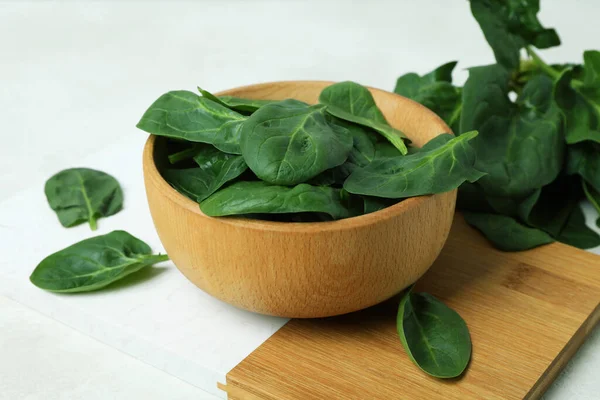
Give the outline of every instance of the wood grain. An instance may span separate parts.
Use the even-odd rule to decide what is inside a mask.
[[[424,375],[406,356],[396,332],[395,321],[398,299],[392,299],[369,309],[339,317],[308,320],[292,320],[232,370],[227,376],[227,391],[235,391],[237,399],[462,399],[539,399],[600,318],[600,257],[559,243],[520,253],[504,253],[494,249],[458,215],[448,240],[438,259],[417,285],[416,290],[431,293],[459,312],[469,326],[473,344],[473,356],[465,376],[452,380],[440,380]]]
[[[333,222],[305,223],[282,223],[233,218],[212,218],[203,214],[197,204],[175,191],[160,175],[156,163],[160,163],[163,145],[152,135],[146,145],[143,158],[145,186],[152,218],[161,241],[175,265],[189,280],[208,293],[238,307],[265,314],[290,317],[318,317],[342,314],[372,306],[395,295],[423,275],[438,255],[449,233],[455,205],[456,191],[408,199],[378,212]],[[418,147],[439,134],[450,131],[442,120],[426,108],[406,98],[376,89],[370,89],[390,124],[403,131]],[[240,97],[277,99],[293,98],[314,103],[322,89],[331,82],[282,82],[256,85],[221,93]]]

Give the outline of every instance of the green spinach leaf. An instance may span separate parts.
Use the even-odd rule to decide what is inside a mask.
[[[412,361],[422,370],[428,374],[438,378],[453,378],[461,375],[468,365],[471,355],[472,347],[470,335],[466,324],[459,314],[428,293],[412,293],[412,287],[402,296],[397,317],[397,329],[404,348]]]
[[[326,170],[344,164],[353,146],[353,139],[349,131],[343,127],[327,122],[323,105],[308,106],[295,100],[285,100],[264,106],[247,119],[242,128],[242,154],[250,169],[262,180],[273,184],[286,185],[294,185],[308,180]]]
[[[597,190],[600,190],[600,144],[592,141],[586,141],[579,143],[568,146],[567,161],[565,169],[567,174],[577,175],[581,176],[587,183]]]
[[[218,190],[226,183],[238,177],[247,170],[247,166],[242,156],[234,155],[221,152],[212,146],[205,145],[199,148],[194,160],[198,165],[198,168],[182,169],[167,169],[162,172],[163,176],[174,188],[194,201],[200,202]]]
[[[442,138],[436,138],[434,143],[430,147],[426,144],[421,151],[409,155],[375,161],[363,168],[356,169],[348,178],[344,184],[344,189],[351,193],[388,198],[402,198],[439,193],[455,189],[462,183],[466,181],[474,182],[483,176],[481,172],[474,168],[475,154],[468,142],[477,136],[477,131],[472,131],[452,139]]]
[[[573,209],[565,225],[560,233],[557,237],[557,240],[566,244],[582,249],[588,249],[600,246],[600,236],[586,225],[585,221],[585,217],[581,209],[577,204]]]
[[[433,71],[421,76],[415,73],[408,73],[398,78],[394,92],[418,102],[431,110],[441,117],[454,132],[458,133],[462,106],[461,95],[461,88],[457,87],[452,84],[452,71],[458,62],[454,61],[443,65]]]
[[[578,91],[573,88],[575,70],[571,68],[563,71],[560,75],[556,83],[554,93],[554,98],[564,115],[565,123],[565,139],[568,144],[573,144],[585,141],[593,141],[600,144],[600,90],[585,88],[580,88]],[[587,80],[591,81],[595,78],[588,78],[590,74],[586,75]],[[586,73],[592,69],[586,68]]]
[[[532,228],[520,223],[514,218],[508,216],[502,215],[484,213],[468,212],[463,211],[463,215],[468,223],[483,233],[486,238],[498,249],[504,251],[519,251],[526,250],[546,244],[554,242],[553,238],[543,230]]]
[[[478,182],[488,196],[499,197],[522,198],[529,195],[535,190],[553,181],[558,175],[563,165],[565,146],[561,128],[560,110],[551,102],[553,85],[549,76],[537,75],[528,82],[514,105],[508,98],[508,72],[499,65],[488,66],[472,68],[463,90],[463,110],[461,120],[461,130],[478,129],[479,135],[472,143],[477,155],[476,168],[488,174]]]
[[[199,87],[198,86],[198,91],[205,97],[228,108],[244,114],[251,114],[263,106],[271,103],[278,102],[277,100],[251,99],[240,98],[231,96],[222,96],[218,97],[207,91]]]
[[[519,51],[529,45],[542,49],[560,45],[560,40],[555,30],[543,27],[536,16],[539,11],[539,0],[470,0],[471,11],[484,34],[485,38],[491,47],[498,63],[515,70],[519,65]]]
[[[63,293],[86,292],[102,288],[122,278],[143,268],[169,259],[167,255],[153,255],[151,249],[147,244],[124,231],[114,231],[108,234],[94,237],[81,241],[51,255],[42,260],[30,276],[30,280],[35,286],[48,291]]]
[[[123,201],[123,192],[117,180],[110,175],[100,171],[86,168],[71,168],[60,172],[52,176],[45,184],[45,194],[51,208],[56,212],[60,222],[65,227],[71,227],[88,221],[91,230],[97,230],[97,218],[114,215],[122,209]]]
[[[312,212],[310,213],[325,213],[336,219],[347,218],[355,215],[349,199],[340,189],[302,184],[292,187],[279,186],[260,181],[244,181],[234,183],[210,196],[200,204],[200,209],[208,216],[225,216],[230,215],[264,213],[271,214]]]
[[[391,127],[386,120],[384,116],[377,106],[369,90],[365,87],[354,82],[347,81],[334,84],[325,88],[321,93],[319,98],[319,102],[327,106],[326,111],[337,118],[364,126],[373,129],[381,134],[403,154],[407,154],[407,149],[403,139],[407,137],[401,132]]]
[[[240,132],[242,124],[246,118],[242,115],[209,99],[188,91],[171,91],[158,98],[146,111],[137,125],[138,128],[155,135],[182,139],[193,142],[208,143],[227,153],[240,154]]]
[[[600,193],[595,189],[589,185],[582,179],[583,190],[587,199],[592,205],[599,215],[600,215]],[[600,217],[596,221],[596,225],[600,228]]]

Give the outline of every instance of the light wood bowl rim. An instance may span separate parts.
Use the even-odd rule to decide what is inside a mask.
[[[147,169],[148,177],[154,181],[161,192],[179,206],[205,218],[219,219],[222,223],[245,229],[274,231],[281,232],[307,233],[314,232],[351,230],[379,223],[379,222],[395,218],[411,209],[418,207],[432,197],[440,194],[411,197],[378,211],[358,216],[333,221],[317,222],[284,222],[257,220],[234,217],[209,217],[201,211],[198,203],[181,194],[169,185],[159,172],[154,159],[154,149],[157,136],[150,134],[146,142],[143,153],[143,162],[151,168]],[[257,89],[278,84],[294,85],[326,84],[330,85],[336,83],[332,81],[304,80],[290,80],[288,81],[274,81],[242,86],[215,93],[218,96],[229,95],[243,89]],[[396,96],[419,106],[423,112],[435,114],[424,106],[400,95],[367,86],[373,92],[380,92],[390,95]]]

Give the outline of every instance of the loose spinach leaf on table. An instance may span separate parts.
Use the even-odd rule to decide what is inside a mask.
[[[143,268],[169,259],[167,255],[153,255],[151,249],[147,244],[124,231],[114,231],[108,234],[90,238],[72,245],[45,258],[35,269],[31,275],[30,280],[33,284],[42,289],[54,292],[64,293],[85,292],[96,290],[102,288]]]
[[[209,99],[188,91],[171,91],[158,98],[148,109],[137,124],[138,128],[155,135],[181,139],[193,142],[198,142],[211,144],[224,152],[235,154],[241,154],[240,145],[240,129],[246,117]]]
[[[326,111],[337,118],[364,126],[373,129],[378,132],[397,148],[402,154],[406,154],[407,150],[404,140],[406,136],[401,132],[391,127],[388,123],[376,104],[373,97],[367,88],[356,83],[347,81],[330,85],[321,92],[319,102],[327,106]]]
[[[462,213],[469,224],[480,230],[493,245],[500,250],[507,251],[519,251],[526,250],[546,244],[554,242],[553,238],[543,230],[529,227],[519,222],[514,218],[504,215],[481,213],[463,211]]]
[[[253,99],[247,99],[230,96],[220,96],[218,97],[207,91],[199,87],[198,86],[198,90],[203,96],[228,108],[244,114],[251,114],[263,106],[271,103],[278,102],[277,100]]]
[[[446,123],[455,133],[459,133],[460,114],[462,109],[461,92],[461,88],[457,87],[452,84],[452,71],[458,62],[454,61],[443,65],[428,73],[422,76],[415,73],[408,73],[398,78],[394,92],[420,103],[434,112],[443,119]]]
[[[114,215],[122,209],[123,201],[123,192],[117,180],[110,175],[100,171],[86,168],[71,168],[60,172],[52,176],[45,184],[45,194],[51,208],[56,212],[60,222],[65,227],[71,227],[87,221],[93,231],[97,229],[97,218]]]
[[[195,201],[200,202],[215,192],[228,182],[238,177],[247,170],[247,166],[242,156],[224,153],[210,145],[205,145],[197,149],[194,159],[198,166],[197,168],[181,169],[166,169],[161,172],[166,181],[181,193]]]
[[[477,132],[473,131],[454,138],[450,135],[441,138],[437,137],[431,145],[427,144],[419,152],[409,155],[375,161],[363,168],[356,169],[344,183],[344,189],[351,193],[395,199],[438,193],[453,190],[465,181],[474,182],[484,174],[474,168],[475,154],[468,142],[477,136]]]
[[[560,40],[554,29],[544,28],[536,16],[539,11],[539,0],[470,0],[471,12],[478,23],[498,62],[511,69],[519,66],[519,51],[529,45],[542,49],[560,45]]]
[[[308,180],[326,170],[344,164],[353,146],[353,138],[346,128],[328,122],[323,105],[308,106],[295,100],[285,100],[262,107],[246,120],[242,128],[242,154],[250,169],[262,180],[273,184],[294,185]]]
[[[488,174],[477,182],[488,196],[519,198],[529,195],[533,191],[553,181],[558,175],[563,165],[565,146],[561,128],[560,111],[551,101],[553,85],[551,79],[543,75],[537,75],[526,84],[516,102],[512,103],[508,97],[508,87],[509,75],[504,67],[497,65],[470,68],[469,77],[463,89],[463,109],[461,119],[461,131],[478,129],[479,135],[472,144],[477,156],[475,167]]]
[[[403,346],[412,361],[422,370],[428,374],[438,378],[452,378],[460,376],[466,368],[470,360],[472,348],[470,335],[466,324],[459,314],[428,293],[412,293],[412,286],[404,294],[400,303],[397,318],[397,329]]]
[[[262,181],[244,181],[234,183],[210,196],[200,204],[200,209],[208,216],[220,216],[262,213],[300,213],[307,212],[328,214],[334,219],[347,218],[358,214],[352,204],[352,199],[340,189],[302,184],[291,187],[273,185]]]

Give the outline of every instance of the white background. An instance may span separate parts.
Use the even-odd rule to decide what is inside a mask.
[[[134,127],[146,107],[163,92],[174,89],[194,90],[197,84],[212,91],[260,82],[289,79],[352,80],[391,91],[398,75],[411,71],[424,73],[447,61],[460,60],[455,77],[461,83],[466,77],[466,67],[494,62],[492,54],[464,0],[374,1],[293,1],[223,0],[187,2],[75,2],[0,2],[0,250],[15,256],[0,263],[0,275],[33,270],[33,254],[63,242],[70,243],[78,236],[90,234],[83,226],[66,234],[45,208],[42,190],[44,180],[61,169],[76,166],[103,166],[123,182],[128,199],[139,199],[139,207],[131,202],[114,222],[99,221],[101,228],[127,222],[122,228],[156,238],[149,228],[138,169],[143,134]],[[20,278],[14,284],[0,284],[0,399],[191,399],[210,398],[203,387],[166,359],[136,352],[125,345],[116,346],[105,336],[76,324],[74,316],[59,315],[52,296],[36,302],[15,287],[25,280]],[[542,0],[541,19],[545,25],[557,28],[564,46],[540,53],[549,61],[580,61],[582,50],[600,48],[599,6],[595,0]],[[598,328],[548,394],[549,399],[596,399],[600,389],[600,332]],[[202,298],[214,309],[208,324],[219,316],[223,326],[244,321],[256,328],[256,335],[243,345],[254,347],[282,322],[258,319]],[[177,274],[165,273],[129,290],[144,295],[140,287],[168,281],[175,285],[186,285]],[[231,362],[252,348],[238,348],[236,353],[222,355]],[[217,339],[203,338],[207,353]],[[161,319],[168,309],[147,317]],[[79,302],[75,296],[56,304]],[[29,233],[42,243],[32,245]],[[191,302],[184,296],[177,306]],[[241,328],[237,336],[248,334]]]

